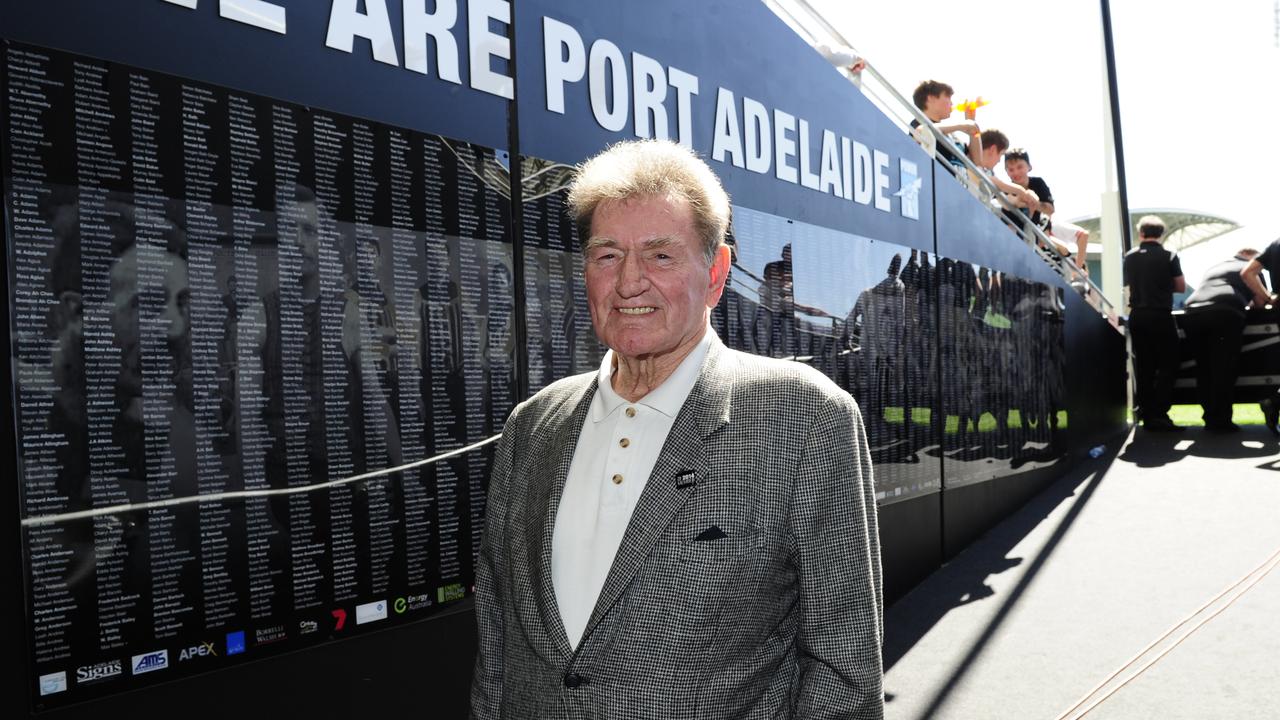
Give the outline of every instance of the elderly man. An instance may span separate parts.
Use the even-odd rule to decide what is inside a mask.
[[[479,647],[472,692],[475,718],[878,718],[883,715],[881,575],[871,465],[859,410],[849,395],[804,365],[742,354],[725,348],[709,327],[709,311],[718,303],[731,262],[725,242],[729,201],[712,171],[685,148],[663,140],[615,144],[581,168],[569,195],[584,250],[586,292],[595,332],[609,349],[597,371],[560,380],[517,407],[508,420],[496,454],[476,582]]]
[[[1186,285],[1178,255],[1163,248],[1165,225],[1159,216],[1147,215],[1137,222],[1141,243],[1124,256],[1122,271],[1130,310],[1128,323],[1132,349],[1135,379],[1135,416],[1141,419],[1143,429],[1154,432],[1179,432],[1186,429],[1174,424],[1168,415],[1172,393],[1178,370],[1178,338],[1177,327],[1171,314],[1173,295],[1185,291]]]

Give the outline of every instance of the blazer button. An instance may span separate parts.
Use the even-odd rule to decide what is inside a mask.
[[[571,689],[575,689],[582,685],[588,684],[588,679],[585,677],[573,672],[565,674],[563,681],[565,686]]]

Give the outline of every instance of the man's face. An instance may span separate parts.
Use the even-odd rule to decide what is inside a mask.
[[[943,94],[932,96],[927,96],[926,101],[925,114],[935,123],[948,119],[953,111],[952,94]]]
[[[983,146],[981,157],[981,166],[988,170],[992,170],[998,163],[1002,155],[1004,150],[994,145]]]
[[[1027,188],[1029,172],[1031,168],[1025,160],[1017,159],[1006,161],[1005,166],[1006,173],[1012,182]]]
[[[709,266],[694,226],[692,210],[686,201],[654,196],[643,196],[627,200],[603,202],[594,212],[584,274],[593,326],[601,341],[625,359],[657,360],[682,358],[697,343],[705,329],[708,309],[718,303],[730,262],[726,246]]]

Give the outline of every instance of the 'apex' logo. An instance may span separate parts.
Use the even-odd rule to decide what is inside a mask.
[[[212,642],[201,642],[201,644],[183,649],[180,654],[180,662],[190,660],[199,657],[218,656]]]

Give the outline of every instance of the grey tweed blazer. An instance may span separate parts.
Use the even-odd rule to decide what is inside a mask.
[[[551,581],[551,547],[555,517],[577,440],[596,388],[596,373],[570,377],[551,385],[515,409],[506,424],[492,474],[485,532],[477,564],[476,599],[479,648],[472,688],[473,718],[672,720],[700,718],[879,718],[883,717],[881,572],[871,464],[859,410],[851,397],[811,367],[734,352],[714,339],[697,381],[675,422],[636,508],[578,649],[569,646]],[[696,539],[714,525],[725,537]]]

